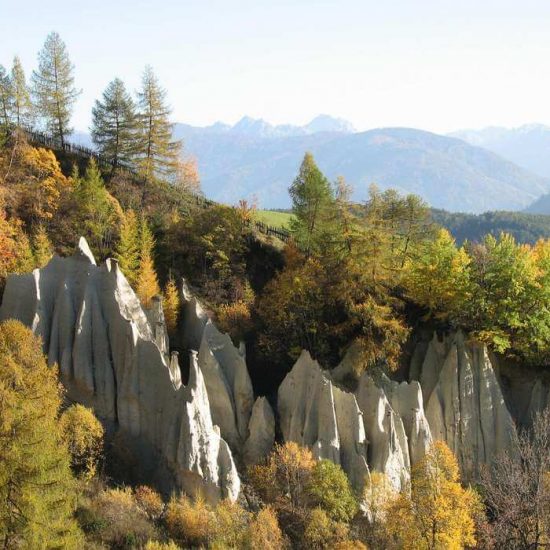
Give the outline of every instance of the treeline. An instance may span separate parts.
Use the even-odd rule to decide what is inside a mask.
[[[91,133],[98,153],[104,161],[112,166],[114,173],[120,165],[138,172],[146,180],[162,177],[178,182],[184,181],[198,191],[198,175],[195,161],[191,159],[181,160],[182,143],[172,139],[173,125],[170,120],[171,111],[166,101],[166,92],[161,86],[151,67],[147,66],[143,73],[141,86],[134,100],[121,79],[115,78],[107,87],[93,107]],[[18,57],[14,58],[11,71],[0,65],[0,139],[7,140],[17,128],[41,128],[63,145],[72,132],[71,121],[74,105],[81,92],[75,85],[74,68],[65,44],[55,31],[48,35],[42,50],[38,53],[38,66],[28,84],[24,69]]]
[[[519,212],[496,211],[479,214],[455,213],[437,209],[432,209],[432,217],[435,222],[448,229],[459,245],[466,241],[475,242],[481,242],[487,234],[497,237],[503,232],[513,236],[517,242],[522,243],[534,244],[540,239],[550,239],[550,216],[539,214],[534,214]]]

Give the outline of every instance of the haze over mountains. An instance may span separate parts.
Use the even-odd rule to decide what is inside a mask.
[[[321,114],[304,126],[290,125],[273,125],[261,119],[244,117],[233,126],[219,122],[209,126],[199,127],[179,123],[174,126],[175,137],[184,141],[185,154],[195,156],[198,162],[203,191],[207,197],[233,205],[242,198],[256,198],[262,208],[286,208],[290,206],[288,188],[296,175],[305,151],[311,151],[322,171],[332,180],[342,174],[354,188],[354,199],[360,201],[366,199],[369,185],[374,182],[384,189],[391,187],[406,193],[417,193],[433,207],[456,212],[478,213],[497,210],[508,210],[550,214],[550,128],[542,125],[528,125],[513,129],[492,127],[480,130],[464,130],[445,136],[410,128],[384,128],[357,132],[349,121]],[[82,131],[72,135],[75,142],[91,146],[90,136]]]
[[[203,189],[207,197],[234,204],[241,198],[257,197],[263,208],[284,208],[289,206],[288,187],[296,175],[302,158],[306,150],[313,153],[322,171],[332,180],[341,174],[355,187],[354,200],[365,200],[370,182],[375,182],[382,188],[390,187],[420,195],[433,206],[453,211],[481,212],[489,210],[522,210],[550,189],[550,180],[518,166],[492,152],[456,138],[408,128],[385,128],[356,133],[348,122],[323,115],[302,127],[286,125],[274,126],[262,120],[246,117],[233,126],[219,123],[202,128],[177,123],[174,134],[185,141],[185,151],[198,159]]]

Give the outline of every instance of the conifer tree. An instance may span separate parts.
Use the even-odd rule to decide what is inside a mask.
[[[72,516],[76,506],[76,488],[70,469],[70,459],[67,447],[63,440],[58,419],[62,396],[56,370],[48,367],[44,358],[40,339],[18,321],[8,320],[0,325],[0,433],[2,437],[0,460],[0,537],[4,549],[27,548],[82,548],[81,536]]]
[[[1,133],[5,137],[7,136],[11,122],[11,116],[13,105],[13,88],[11,79],[4,66],[0,65],[0,127]]]
[[[33,236],[33,254],[35,261],[35,265],[40,268],[45,266],[51,258],[53,253],[53,248],[45,228],[41,223]]]
[[[136,215],[133,210],[128,210],[125,214],[123,218],[120,230],[120,238],[116,248],[115,255],[121,270],[130,284],[133,288],[137,283],[140,264],[141,249],[140,242],[140,226]]]
[[[80,92],[74,87],[74,66],[70,60],[66,46],[57,32],[53,32],[48,35],[42,50],[38,54],[39,69],[33,72],[32,78],[33,90],[38,111],[44,122],[47,129],[63,146],[66,136],[71,133],[70,122],[73,106]]]
[[[304,158],[298,175],[289,189],[293,204],[293,210],[294,218],[291,223],[291,228],[296,240],[304,249],[307,255],[320,251],[330,231],[331,209],[334,203],[334,199],[330,183],[317,166],[312,154],[308,152]]]
[[[177,168],[177,163],[181,142],[172,140],[172,125],[169,120],[171,110],[166,104],[166,92],[160,85],[151,67],[147,65],[142,78],[142,86],[138,94],[138,113],[140,136],[140,162],[142,173],[147,179],[151,179],[160,174],[165,175],[172,174]]]
[[[121,79],[115,78],[107,87],[103,93],[102,100],[96,100],[92,113],[93,118],[92,135],[93,140],[96,145],[101,156],[111,163],[114,171],[120,164],[131,165],[136,152],[136,119],[135,106]]]
[[[163,304],[164,314],[167,329],[169,333],[173,333],[176,328],[179,315],[180,301],[176,284],[173,277],[171,275],[165,287]]]
[[[13,121],[17,127],[21,127],[30,123],[32,115],[32,105],[29,88],[28,88],[23,67],[18,56],[14,56],[11,74],[11,79],[13,94]]]
[[[160,289],[157,276],[154,265],[153,256],[155,243],[154,238],[149,228],[146,220],[143,217],[140,224],[140,238],[141,244],[140,261],[137,285],[137,293],[144,307],[149,307],[151,303],[151,299],[160,293]]]

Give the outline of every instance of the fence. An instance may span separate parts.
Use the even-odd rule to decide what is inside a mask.
[[[62,141],[50,135],[43,133],[31,128],[24,128],[23,130],[29,142],[39,146],[72,154],[88,159],[93,158],[101,165],[115,167],[114,163],[104,158],[94,150],[65,140]],[[290,232],[278,227],[270,226],[260,221],[254,220],[250,222],[256,230],[265,235],[275,237],[286,243],[290,242],[292,238]],[[127,166],[119,164],[116,168],[140,183],[145,183],[144,179],[138,172]],[[206,208],[218,203],[201,195],[188,192],[197,205]]]

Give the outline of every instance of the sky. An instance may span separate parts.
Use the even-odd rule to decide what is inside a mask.
[[[36,56],[48,33],[55,29],[66,43],[75,68],[76,85],[83,90],[74,111],[74,127],[84,132],[90,125],[92,103],[115,76],[122,78],[130,90],[137,90],[144,66],[150,63],[168,94],[174,120],[202,126],[221,120],[232,124],[246,115],[276,123],[304,124],[320,113],[346,118],[359,130],[393,126],[412,127],[443,133],[465,128],[479,128],[493,125],[513,127],[528,123],[550,123],[550,3],[546,0],[374,0],[226,0],[91,0],[83,1],[29,0],[20,3],[0,0],[0,63],[9,66],[15,53],[21,58],[28,76],[36,66]]]

